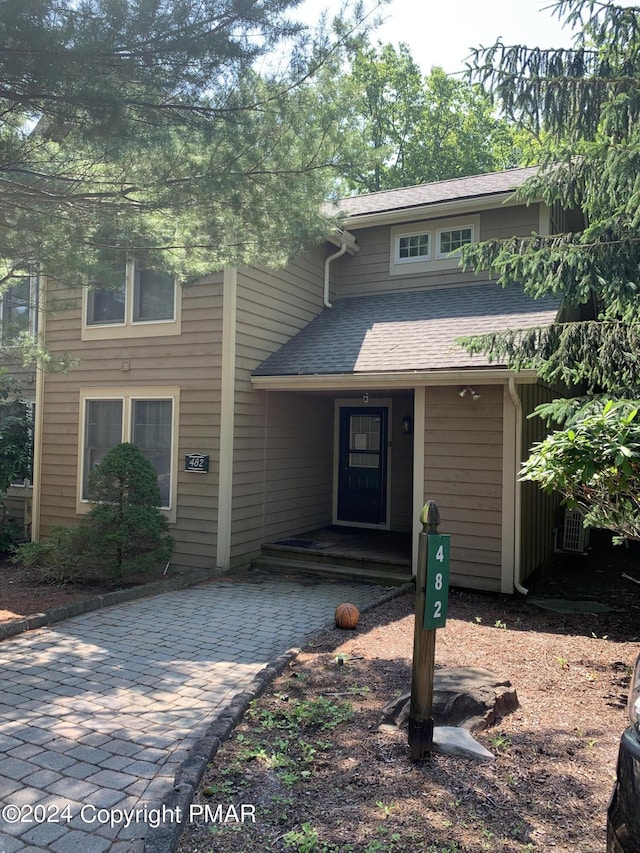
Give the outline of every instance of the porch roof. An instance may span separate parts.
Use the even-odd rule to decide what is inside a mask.
[[[332,308],[324,310],[295,336],[262,363],[254,372],[255,377],[283,376],[360,375],[402,372],[505,367],[498,362],[490,362],[485,355],[470,355],[455,343],[457,337],[549,325],[557,319],[561,301],[558,297],[530,298],[519,285],[502,289],[494,281],[477,284],[420,291],[337,299]]]

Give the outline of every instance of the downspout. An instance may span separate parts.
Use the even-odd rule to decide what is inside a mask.
[[[235,431],[235,394],[237,315],[237,298],[238,276],[236,267],[224,267],[223,275],[220,408],[220,433],[219,456],[217,532],[216,551],[216,569],[223,571],[229,570],[231,563],[233,480],[234,449]]]
[[[335,253],[326,258],[324,264],[324,293],[323,300],[325,308],[333,308],[332,304],[329,300],[330,286],[329,277],[330,269],[330,264],[335,260],[344,255],[347,250],[347,244],[343,242],[340,249]]]
[[[522,514],[521,483],[518,477],[522,456],[522,426],[523,420],[522,403],[518,395],[514,377],[510,377],[508,381],[508,390],[515,409],[516,416],[515,431],[515,453],[514,466],[516,473],[514,512],[514,585],[517,591],[524,595],[528,595],[528,590],[522,585],[521,576],[521,518]]]
[[[33,433],[33,448],[34,452],[33,461],[32,484],[31,533],[31,541],[40,542],[41,496],[42,476],[43,441],[45,376],[45,369],[42,359],[38,358],[36,365],[35,378],[35,417],[32,425]],[[39,343],[44,346],[46,330],[46,275],[40,278],[36,304],[37,330],[37,335]]]

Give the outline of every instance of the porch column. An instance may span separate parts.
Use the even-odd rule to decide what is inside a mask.
[[[509,387],[505,384],[503,395],[503,448],[502,471],[502,558],[501,593],[513,594],[520,543],[519,493],[520,485],[518,477],[520,467],[521,445],[516,405],[509,391]]]

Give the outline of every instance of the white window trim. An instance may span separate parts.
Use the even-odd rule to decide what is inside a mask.
[[[444,232],[461,228],[472,228],[472,242],[479,240],[480,228],[480,215],[473,215],[462,218],[431,220],[426,220],[422,223],[412,223],[408,225],[394,226],[390,227],[390,275],[394,276],[403,275],[413,275],[423,273],[435,273],[445,270],[451,270],[459,267],[459,252],[444,255],[438,254],[439,235]],[[430,237],[430,257],[399,258],[399,242],[401,237],[413,236],[428,233]]]
[[[454,225],[449,224],[445,227],[439,228],[436,231],[436,248],[435,257],[439,260],[443,259],[458,258],[460,254],[460,249],[450,252],[442,253],[440,250],[440,236],[444,233],[461,230],[470,229],[471,233],[471,243],[476,242],[475,235],[475,230],[474,223],[470,222],[464,222],[466,223]]]
[[[131,421],[133,400],[172,400],[171,470],[170,506],[160,509],[166,515],[169,522],[175,523],[177,511],[178,449],[178,433],[180,389],[175,386],[137,386],[132,387],[84,388],[80,390],[80,421],[78,439],[78,457],[76,508],[77,514],[87,514],[93,505],[83,497],[84,450],[86,422],[87,401],[122,400],[123,407],[122,442],[131,441]]]
[[[427,262],[431,260],[433,249],[433,236],[431,230],[427,228],[421,228],[416,230],[399,232],[395,235],[394,254],[396,264],[413,264],[417,262]],[[414,237],[416,236],[428,236],[429,244],[429,253],[425,255],[406,257],[400,257],[400,239]]]
[[[94,324],[87,324],[88,305],[90,289],[85,287],[82,292],[82,319],[81,340],[97,340],[177,335],[181,334],[181,289],[174,279],[174,318],[164,320],[133,320],[134,309],[135,259],[129,259],[126,264],[125,289],[125,322]]]

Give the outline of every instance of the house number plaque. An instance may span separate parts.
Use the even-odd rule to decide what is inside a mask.
[[[209,455],[199,454],[201,453],[193,453],[185,455],[185,471],[189,472],[208,473],[209,469]]]
[[[429,630],[445,627],[447,612],[449,580],[449,567],[450,535],[428,535],[427,540],[427,557],[426,592],[424,618],[424,629]]]

